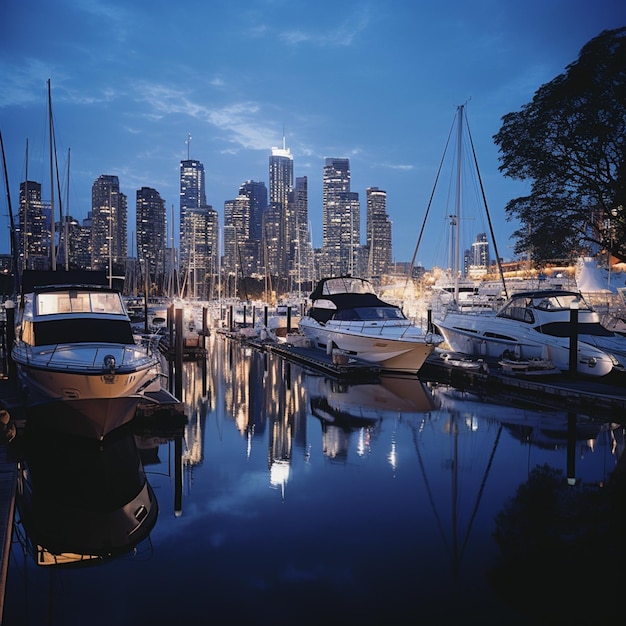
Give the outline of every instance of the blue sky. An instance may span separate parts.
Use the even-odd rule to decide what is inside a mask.
[[[492,138],[500,128],[502,116],[529,102],[538,88],[564,71],[585,44],[603,30],[626,26],[626,4],[617,0],[474,0],[426,1],[420,0],[188,0],[178,3],[160,0],[2,0],[0,7],[0,127],[4,141],[14,215],[17,210],[19,183],[25,176],[27,139],[29,179],[42,182],[44,200],[49,200],[47,117],[47,79],[51,80],[57,151],[63,180],[70,151],[69,201],[70,213],[82,220],[90,208],[92,183],[101,173],[118,175],[129,206],[129,234],[134,233],[135,191],[143,185],[157,188],[178,225],[179,163],[189,155],[205,163],[207,201],[223,216],[223,201],[235,198],[241,183],[250,179],[268,182],[268,160],[272,146],[281,146],[283,133],[294,158],[294,176],[308,176],[310,217],[314,246],[322,245],[322,170],[325,157],[350,157],[352,190],[359,193],[364,216],[366,187],[376,186],[387,191],[387,211],[393,223],[394,259],[411,260],[457,106],[467,102],[466,111],[500,255],[512,259],[511,225],[504,217],[505,202],[526,192],[526,184],[506,179],[498,172],[498,154]],[[426,266],[444,265],[450,197],[449,177],[443,172],[416,260]],[[0,253],[9,251],[7,200],[3,184],[0,206]],[[478,215],[467,222],[472,235],[488,228]]]

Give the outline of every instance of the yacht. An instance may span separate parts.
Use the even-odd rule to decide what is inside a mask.
[[[151,349],[136,342],[120,291],[106,284],[104,273],[84,272],[34,272],[23,272],[22,288],[15,316],[15,334],[11,355],[20,381],[30,403],[36,405],[57,402],[68,403],[68,413],[83,413],[92,426],[86,430],[77,424],[77,430],[91,432],[100,439],[116,427],[131,419],[143,392],[159,381],[158,356]]]
[[[577,373],[593,377],[600,377],[626,368],[626,337],[602,326],[598,314],[589,306],[580,293],[568,290],[552,289],[531,290],[514,293],[498,312],[488,313],[450,312],[434,322],[451,350],[458,353],[484,357],[550,360],[559,371],[568,372],[570,365],[570,336],[572,332],[572,311],[577,310],[577,323],[576,330],[578,338],[576,361]]]
[[[443,341],[443,337],[433,332],[424,332],[407,318],[399,307],[381,300],[376,294],[371,281],[347,275],[322,279],[310,296],[313,305],[300,319],[298,325],[300,330],[311,342],[315,348],[325,350],[329,356],[337,352],[378,365],[382,370],[409,373],[417,373],[438,344]]]

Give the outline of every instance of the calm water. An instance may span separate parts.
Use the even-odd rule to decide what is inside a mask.
[[[13,539],[4,625],[240,624],[528,624],[589,623],[625,617],[616,591],[623,588],[623,571],[624,491],[617,467],[624,445],[623,427],[561,412],[539,412],[485,401],[444,385],[390,377],[376,384],[343,384],[217,336],[211,338],[209,362],[185,364],[184,391],[188,424],[181,439],[164,433],[118,436],[102,449],[52,437],[15,447],[29,462],[34,502],[54,502],[56,514],[64,515],[59,536],[81,515],[74,535],[89,527],[84,544],[100,542],[102,515],[129,502],[142,485],[142,466],[158,503],[157,521],[144,521],[149,537],[138,537],[133,550],[116,558],[83,567],[38,566],[27,543],[27,518],[18,521]]]

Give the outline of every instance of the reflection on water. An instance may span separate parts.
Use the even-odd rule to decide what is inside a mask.
[[[530,624],[607,619],[614,604],[563,602],[572,581],[598,596],[615,591],[623,575],[596,576],[611,569],[622,548],[624,490],[620,463],[624,446],[624,428],[562,411],[538,411],[486,401],[442,384],[420,382],[416,377],[382,378],[379,384],[342,383],[216,335],[210,337],[207,362],[185,362],[183,391],[187,424],[180,436],[152,434],[138,439],[144,466],[159,501],[159,518],[151,533],[151,559],[116,559],[79,577],[67,574],[52,596],[51,624],[96,624],[166,624],[215,620],[266,624],[288,620],[301,624],[318,623]],[[11,567],[7,610],[20,624],[37,624],[40,613],[24,611],[23,573]],[[29,585],[42,590],[41,568],[28,570]],[[68,460],[63,471],[75,478],[79,464]],[[117,602],[110,602],[112,584]]]
[[[26,437],[19,465],[17,491],[18,522],[16,526],[17,534],[38,565],[94,564],[129,552],[148,537],[156,521],[158,506],[153,491],[146,478],[132,432],[126,429],[99,447],[91,442],[60,435],[47,431],[40,436],[29,433]]]

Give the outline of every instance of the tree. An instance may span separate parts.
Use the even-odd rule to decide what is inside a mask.
[[[618,29],[604,31],[583,47],[577,60],[566,68],[565,72],[538,89],[530,103],[526,104],[517,112],[509,113],[502,118],[503,124],[494,139],[500,150],[500,171],[510,178],[532,181],[529,195],[510,200],[506,206],[507,219],[517,218],[522,226],[514,233],[516,254],[527,253],[537,262],[586,254],[601,248],[626,261],[626,27]]]

